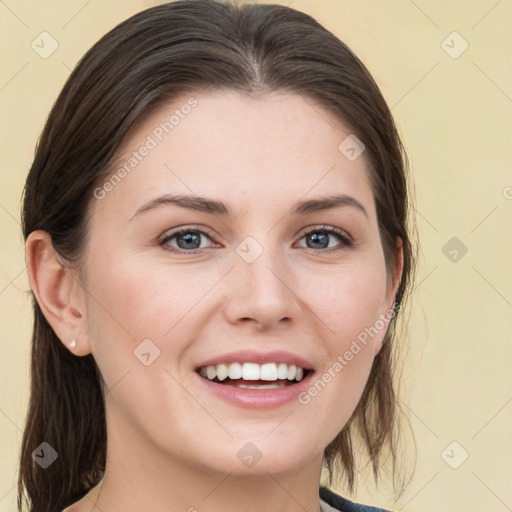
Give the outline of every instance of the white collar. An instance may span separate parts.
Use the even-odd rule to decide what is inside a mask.
[[[321,512],[339,512],[339,510],[334,508],[320,498],[320,504]]]

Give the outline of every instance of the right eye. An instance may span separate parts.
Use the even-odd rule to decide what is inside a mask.
[[[189,253],[200,252],[206,247],[201,247],[202,239],[211,239],[211,234],[208,232],[188,226],[168,233],[161,239],[159,243],[165,250],[169,250],[173,252],[187,252]],[[170,243],[174,241],[176,245]]]

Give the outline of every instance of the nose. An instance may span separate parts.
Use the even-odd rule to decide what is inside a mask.
[[[251,323],[256,325],[259,330],[266,330],[286,324],[297,318],[301,310],[297,290],[298,286],[289,268],[276,251],[264,250],[255,261],[248,263],[236,254],[234,267],[230,273],[224,308],[225,315],[228,321],[233,324]]]

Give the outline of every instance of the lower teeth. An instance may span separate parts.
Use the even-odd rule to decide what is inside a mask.
[[[286,385],[288,384],[281,384],[283,385],[275,384],[271,384],[253,385],[239,384],[235,384],[234,386],[239,388],[246,389],[277,389],[288,386]]]
[[[227,378],[221,381],[216,377],[212,379],[207,379],[207,376],[202,376],[206,379],[214,383],[237,387],[243,389],[257,389],[261,390],[268,389],[278,389],[292,385],[301,382],[296,380],[279,379],[271,382],[251,380],[253,381],[245,381],[242,379],[233,379]]]

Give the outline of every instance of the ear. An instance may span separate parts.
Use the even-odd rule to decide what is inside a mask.
[[[82,356],[91,353],[86,326],[84,293],[75,271],[64,264],[58,254],[54,251],[50,235],[46,231],[38,230],[31,233],[27,239],[25,249],[25,259],[30,285],[43,314],[57,336],[67,349],[75,355]],[[76,347],[70,346],[71,341],[77,339]]]
[[[394,303],[395,297],[402,278],[403,268],[403,242],[401,238],[397,236],[396,240],[395,251],[395,266],[392,272],[391,278],[391,282],[387,281],[387,291],[385,300],[377,322],[382,322],[383,324],[378,340],[375,344],[375,355],[377,355],[381,348],[389,327],[389,323],[395,314],[397,309]]]

